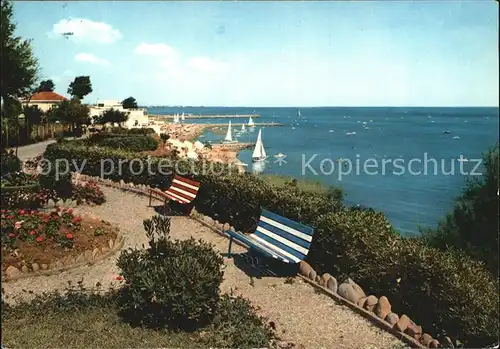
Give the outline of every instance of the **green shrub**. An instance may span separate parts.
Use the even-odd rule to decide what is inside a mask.
[[[158,141],[151,137],[147,136],[124,136],[122,137],[117,137],[105,138],[99,141],[99,145],[104,147],[108,147],[116,149],[124,149],[130,151],[144,151],[153,150],[157,149],[158,145]]]
[[[151,128],[134,128],[130,129],[118,127],[112,127],[107,131],[113,134],[130,135],[143,135],[154,134],[155,130]]]
[[[497,145],[483,155],[484,172],[483,176],[470,177],[467,182],[467,186],[461,195],[457,197],[453,212],[442,221],[435,230],[429,229],[423,231],[423,236],[428,244],[446,250],[450,245],[464,251],[475,259],[484,262],[489,270],[496,276],[498,272],[499,255],[498,244],[499,201],[498,197],[499,179],[499,149]]]
[[[399,237],[382,214],[368,211],[351,211],[329,214],[319,217],[314,224],[316,228],[312,245],[307,259],[316,269],[339,277],[340,281],[349,276],[362,286],[367,294],[384,295],[388,297],[396,313],[408,315],[427,332],[437,335],[441,330],[446,330],[451,337],[459,339],[471,346],[490,345],[498,336],[498,284],[483,267],[460,252],[448,250],[444,252],[426,245],[419,239],[407,239]]]
[[[232,297],[226,294],[221,297],[218,310],[213,322],[210,327],[210,331],[211,335],[202,338],[202,342],[206,347],[219,348],[263,348],[268,347],[270,341],[274,338],[274,334],[270,327],[266,324],[266,319],[256,315],[256,309],[251,305],[249,301],[241,297]]]
[[[160,137],[164,143],[165,142],[171,137],[169,135],[165,133],[161,133],[160,136]]]
[[[9,173],[17,172],[20,171],[21,167],[21,163],[20,159],[16,156],[13,150],[8,151],[4,150],[2,150],[1,155],[1,176],[3,176]]]
[[[208,244],[201,241],[197,242],[193,239],[172,242],[169,238],[170,219],[166,217],[155,216],[150,220],[145,220],[144,225],[149,242],[149,248],[123,251],[119,257],[117,265],[121,268],[125,281],[120,298],[120,304],[124,318],[133,323],[155,328],[167,327],[191,330],[207,325],[212,319],[216,312],[220,296],[220,288],[223,278],[223,258]]]

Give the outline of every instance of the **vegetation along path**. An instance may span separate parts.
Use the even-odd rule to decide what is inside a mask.
[[[260,309],[260,313],[275,323],[278,333],[284,340],[302,344],[307,348],[403,348],[403,344],[389,334],[375,327],[362,317],[324,295],[318,293],[309,285],[297,279],[292,283],[285,283],[285,278],[267,277],[251,280],[245,273],[235,266],[232,259],[226,259],[225,279],[222,285],[223,292],[233,291],[247,298]],[[108,201],[101,206],[81,206],[74,210],[76,214],[93,214],[119,226],[125,238],[124,249],[131,247],[140,247],[147,244],[142,222],[156,213],[152,208],[147,207],[148,202],[147,198],[112,188],[102,187]],[[29,298],[34,294],[58,289],[62,290],[70,283],[75,285],[82,280],[85,287],[90,288],[99,283],[105,288],[119,284],[115,277],[120,273],[116,263],[117,254],[92,266],[87,266],[50,276],[43,276],[4,283],[3,287],[8,302],[15,302],[18,297]],[[192,237],[210,242],[221,251],[227,251],[228,240],[218,235],[208,228],[189,218],[183,217],[173,217],[171,224],[171,238],[176,239],[184,239]],[[234,246],[234,253],[242,251],[242,247]]]

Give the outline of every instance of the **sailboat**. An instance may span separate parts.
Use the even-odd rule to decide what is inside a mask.
[[[185,116],[184,111],[181,116],[181,120],[184,121],[185,121]]]
[[[245,132],[246,131],[245,124],[242,124],[241,132]]]
[[[232,136],[231,125],[231,121],[229,121],[228,130],[225,138],[223,142],[224,143],[228,144],[229,143],[235,143],[239,142],[237,140],[233,140]]]
[[[264,161],[267,157],[262,140],[262,133],[260,129],[259,131],[255,147],[252,156],[252,161],[255,162],[260,162]]]
[[[297,113],[297,117],[300,118],[301,118],[301,113],[300,108]]]
[[[179,121],[179,117],[177,113],[174,115],[174,117],[173,122],[176,123],[180,122]]]
[[[252,118],[253,117],[249,117],[248,126],[251,127],[255,127],[255,124]]]

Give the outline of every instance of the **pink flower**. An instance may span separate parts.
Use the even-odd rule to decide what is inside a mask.
[[[123,280],[123,277],[120,275],[116,276],[115,279],[119,281]]]
[[[66,236],[67,239],[72,239],[73,237],[74,236],[70,233],[67,233]]]
[[[22,224],[24,221],[19,221],[15,223],[14,228],[15,230],[16,228],[16,230],[21,228]]]
[[[43,241],[43,237],[42,236],[38,236],[36,239],[37,242],[42,242]]]

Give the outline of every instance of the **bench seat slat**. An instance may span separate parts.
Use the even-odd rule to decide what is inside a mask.
[[[200,185],[200,183],[190,179],[175,175],[170,186],[165,192],[153,189],[151,190],[151,194],[159,195],[163,197],[166,197],[171,200],[184,204],[190,203],[196,198]]]
[[[304,249],[303,247],[299,246],[275,233],[270,231],[268,231],[260,226],[258,226],[256,231],[254,235],[270,244],[277,250],[281,252],[281,254],[286,255],[290,254],[299,259],[300,260],[304,259],[308,252],[308,249]]]
[[[232,231],[226,231],[231,237],[236,239],[243,243],[252,249],[257,249],[261,253],[269,257],[281,260],[286,263],[289,263],[289,259],[285,257],[278,252],[273,249],[268,247],[249,236],[239,233]]]

